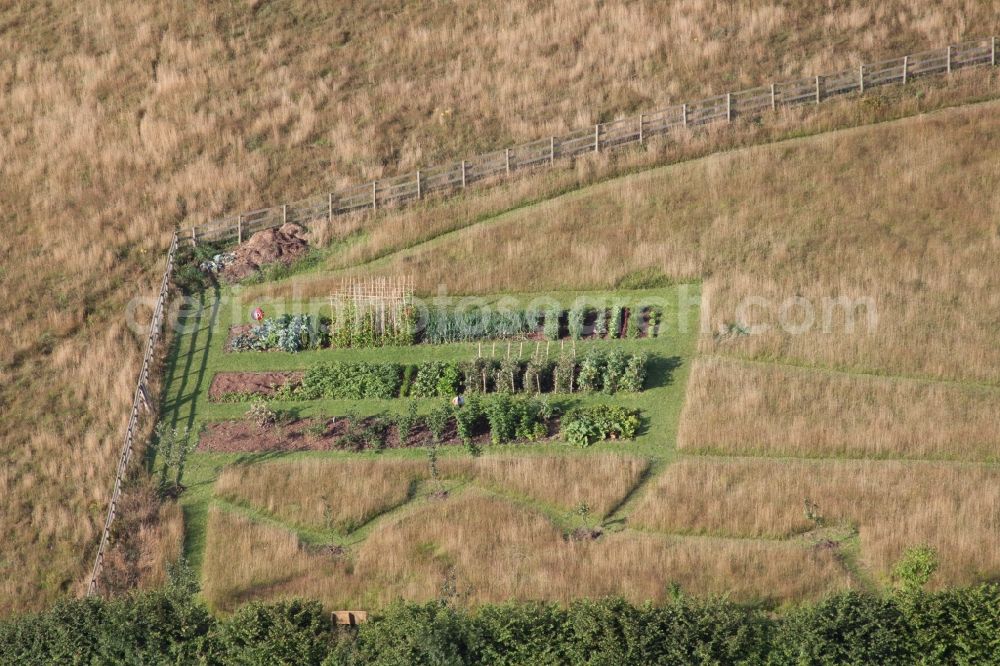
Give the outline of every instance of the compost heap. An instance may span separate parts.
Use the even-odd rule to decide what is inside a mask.
[[[280,263],[288,265],[308,251],[307,231],[296,224],[286,223],[279,228],[262,230],[254,234],[245,242],[236,247],[234,259],[226,265],[221,274],[227,282],[237,282],[246,278],[267,264]]]

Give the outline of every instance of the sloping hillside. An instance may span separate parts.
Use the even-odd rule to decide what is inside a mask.
[[[335,3],[324,10],[309,2],[182,3],[9,3],[0,9],[0,216],[5,232],[0,239],[0,329],[6,342],[0,348],[0,526],[6,541],[0,561],[0,613],[35,607],[76,589],[93,551],[138,361],[137,336],[122,317],[130,297],[150,291],[169,229],[227,211],[286,198],[350,180],[383,174],[507,141],[520,140],[671,99],[787,75],[839,67],[846,59],[879,57],[997,31],[998,16],[989,3],[844,2],[822,8],[804,1],[733,8],[727,3],[693,0],[679,3],[527,2],[452,6],[433,3]]]

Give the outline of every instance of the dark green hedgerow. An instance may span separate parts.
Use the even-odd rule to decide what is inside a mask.
[[[0,621],[0,663],[231,664],[497,664],[996,664],[1000,658],[1000,586],[990,585],[939,592],[903,591],[883,596],[848,591],[779,615],[755,605],[716,599],[696,599],[677,593],[665,605],[634,605],[618,599],[577,601],[566,606],[544,603],[513,603],[483,606],[471,611],[454,607],[446,600],[420,604],[398,603],[374,615],[358,628],[334,628],[319,602],[299,600],[248,604],[227,619],[214,618],[196,597],[197,587],[190,572],[180,582],[175,575],[165,588],[107,601],[97,598],[65,600],[44,612]]]

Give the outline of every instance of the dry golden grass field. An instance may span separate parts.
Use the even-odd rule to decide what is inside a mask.
[[[78,594],[94,555],[140,359],[141,337],[125,325],[128,299],[154,291],[170,231],[216,215],[288,199],[711,92],[823,71],[1000,31],[1000,16],[993,2],[752,2],[550,2],[464,3],[337,2],[139,3],[84,0],[73,3],[4,3],[0,14],[0,418],[0,615],[42,606],[65,594]],[[997,335],[997,106],[981,106],[904,123],[711,158],[679,171],[680,181],[651,174],[629,181],[610,198],[554,202],[548,212],[483,227],[434,246],[435,258],[397,258],[388,266],[423,272],[422,285],[465,281],[485,288],[612,283],[626,273],[654,265],[670,277],[705,278],[705,294],[720,320],[747,291],[872,294],[880,300],[880,334],[864,339],[774,334],[732,341],[702,337],[702,350],[991,383],[1000,381]],[[745,574],[755,562],[772,573],[798,568],[799,550],[739,543],[718,551],[708,544],[662,566],[686,571],[692,561],[721,573],[691,582],[700,591],[769,587]],[[162,577],[163,555],[178,548],[180,511],[145,503],[132,513],[150,581]],[[911,111],[994,94],[993,86],[957,79],[953,91],[903,99],[898,108]],[[816,129],[894,115],[881,97],[842,107]],[[840,584],[832,577],[803,574],[783,580],[787,591],[810,596]],[[208,594],[234,594],[257,575],[235,568],[212,579]],[[596,165],[550,186],[556,190],[615,172],[619,165]],[[533,543],[553,538],[537,517],[509,510],[504,521],[530,524]],[[209,545],[251,538],[219,517]],[[644,539],[616,535],[612,545],[639,557],[651,548]],[[556,599],[572,594],[573,578],[559,577],[543,583]],[[385,528],[386,545],[411,537],[416,528],[403,523]],[[504,208],[541,195],[526,185],[513,199],[482,204]],[[352,249],[334,267],[380,255],[378,249]],[[304,557],[298,547],[266,556],[293,565]],[[507,237],[529,223],[536,240],[530,246]],[[470,241],[493,261],[461,262]],[[593,265],[566,273],[554,253]],[[605,547],[557,543],[549,567],[569,550]],[[454,508],[456,521],[487,499],[473,499]],[[495,598],[511,591],[503,580],[479,598]],[[832,561],[816,554],[808,565],[829,572]],[[389,243],[362,229],[357,240]],[[367,515],[356,506],[338,520]],[[284,533],[261,537],[288,544]]]
[[[453,595],[461,603],[500,602],[512,599],[548,599],[562,601],[589,596],[621,595],[636,602],[665,599],[673,582],[695,594],[727,594],[740,599],[807,599],[847,586],[850,580],[830,550],[780,543],[733,539],[682,539],[626,532],[607,535],[597,540],[569,540],[547,519],[531,510],[475,492],[468,492],[381,522],[348,558],[306,546],[290,531],[216,509],[210,511],[204,568],[205,596],[216,609],[229,610],[251,598],[303,595],[322,600],[328,607],[379,607],[397,598],[424,600]]]
[[[888,581],[891,569],[907,546],[925,543],[938,549],[942,564],[933,582],[938,586],[995,580],[1000,573],[1000,469],[941,463],[904,463],[893,461],[803,461],[735,459],[685,459],[669,466],[631,516],[634,524],[661,530],[740,537],[786,538],[826,527],[845,527],[856,530],[860,538],[860,561],[880,580]],[[820,524],[807,517],[804,505],[807,501],[813,504]]]

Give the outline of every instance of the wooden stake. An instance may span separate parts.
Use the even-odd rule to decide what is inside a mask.
[[[238,216],[238,223],[237,227],[238,233],[238,244],[242,244],[243,232],[243,218],[242,214]]]
[[[333,206],[334,196],[331,192],[328,197],[328,217],[332,222],[333,214]]]
[[[688,111],[686,103],[682,105],[682,118],[683,126],[687,128],[688,122]]]
[[[859,87],[860,93],[864,94],[864,64],[859,65]]]
[[[732,94],[728,92],[726,96],[727,110],[727,122],[732,122]]]
[[[594,146],[595,152],[600,152],[600,145],[599,141],[600,135],[600,124],[595,124],[595,132],[594,136],[595,148]]]
[[[466,161],[462,159],[461,166],[461,180],[462,188],[465,188],[467,184],[467,178]]]
[[[952,71],[952,47],[950,44],[947,48],[947,72],[949,75]]]
[[[771,102],[771,106],[772,110],[776,110],[776,86],[773,82],[770,86]]]
[[[638,124],[638,139],[640,144],[644,144],[644,136],[643,127],[644,115],[639,113]]]
[[[372,180],[372,205],[374,211],[377,207],[377,180]]]
[[[815,78],[815,94],[816,104],[819,104],[821,100],[821,96],[820,77],[818,74]]]
[[[422,189],[421,174],[420,170],[416,170],[416,183],[417,197],[419,201],[422,197]]]
[[[510,161],[510,149],[506,147],[505,152],[505,156],[506,174],[509,178],[511,172]]]
[[[904,85],[908,82],[908,66],[909,56],[904,56],[903,71],[903,77],[902,81]]]
[[[283,224],[287,224],[287,204],[283,204],[282,207],[282,214]]]
[[[996,56],[997,50],[996,45],[997,41],[995,36],[991,38],[991,66],[996,66]]]
[[[550,164],[554,164],[554,136],[550,138]]]

